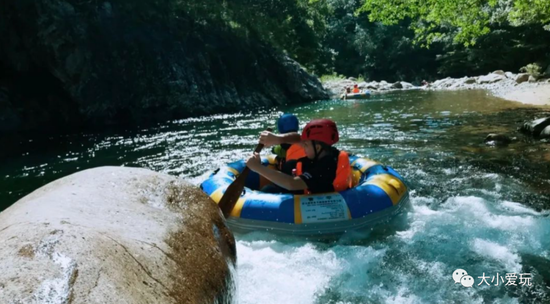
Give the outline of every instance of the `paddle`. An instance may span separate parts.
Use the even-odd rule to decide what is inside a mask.
[[[218,205],[222,212],[225,218],[227,218],[234,207],[240,196],[245,186],[245,182],[250,170],[247,166],[237,177],[228,187],[219,202]],[[263,144],[258,144],[255,149],[253,153],[260,153],[264,146]],[[270,128],[265,129],[270,132],[273,130]]]

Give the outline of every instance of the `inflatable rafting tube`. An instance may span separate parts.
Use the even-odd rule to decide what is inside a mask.
[[[246,181],[246,187],[227,220],[229,227],[236,232],[267,231],[278,234],[307,235],[320,235],[339,234],[349,230],[355,230],[372,226],[382,221],[386,221],[398,213],[409,199],[409,191],[404,179],[391,167],[382,165],[372,160],[355,156],[350,156],[350,161],[353,172],[353,187],[345,191],[319,194],[302,195],[265,193],[257,190],[268,184],[268,180],[251,171]],[[211,176],[200,185],[201,189],[218,204],[227,188],[245,167],[245,161],[241,160],[228,164],[214,172]],[[275,168],[275,156],[262,157],[262,165]]]
[[[370,97],[371,93],[369,90],[364,90],[363,92],[357,93],[344,93],[340,95],[340,99],[344,99],[348,100],[353,99],[366,99]]]

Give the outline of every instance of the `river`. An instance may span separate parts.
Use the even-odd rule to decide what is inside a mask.
[[[411,189],[410,209],[390,226],[379,227],[367,232],[349,233],[336,242],[314,242],[291,237],[281,238],[259,233],[236,235],[238,252],[237,303],[463,303],[468,302],[529,303],[550,301],[550,143],[530,139],[515,130],[523,121],[535,118],[538,113],[550,111],[492,97],[483,90],[448,92],[420,91],[397,92],[375,95],[366,100],[356,101],[327,100],[308,104],[185,119],[134,130],[28,138],[22,144],[24,151],[20,156],[4,159],[0,168],[0,211],[36,188],[51,181],[83,169],[105,165],[143,167],[178,176],[198,185],[215,169],[228,162],[246,157],[255,147],[260,130],[274,126],[277,118],[283,111],[297,114],[302,127],[311,118],[330,118],[336,121],[340,130],[339,148],[370,158],[392,167],[405,177]],[[486,146],[482,140],[488,133],[506,133],[518,139],[506,147]],[[474,280],[474,286],[469,288],[453,281],[452,274],[457,269],[464,269]]]

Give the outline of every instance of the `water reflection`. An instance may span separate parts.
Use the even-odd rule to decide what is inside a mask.
[[[516,132],[516,128],[524,120],[532,118],[542,110],[493,97],[482,91],[435,92],[429,91],[413,91],[373,95],[369,100],[353,101],[322,101],[298,106],[241,113],[217,115],[179,120],[139,130],[98,134],[62,135],[44,140],[30,138],[27,144],[28,148],[21,156],[6,160],[1,168],[0,206],[7,206],[28,192],[56,178],[87,168],[105,165],[139,166],[179,176],[198,184],[213,170],[227,162],[246,157],[257,141],[258,132],[269,126],[273,127],[280,111],[294,112],[299,118],[302,126],[312,118],[326,117],[337,120],[341,134],[340,148],[382,161],[407,174],[413,174],[420,168],[436,180],[442,179],[444,185],[447,178],[439,172],[457,164],[468,164],[473,167],[516,177],[541,200],[548,196],[550,150],[548,144],[535,141]],[[506,133],[519,139],[503,149],[483,145],[483,138],[489,133]]]

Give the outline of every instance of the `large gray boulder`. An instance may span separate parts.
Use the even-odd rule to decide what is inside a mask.
[[[550,125],[548,126],[547,126],[543,129],[539,135],[540,138],[550,138]]]
[[[521,128],[520,129],[522,132],[530,134],[534,136],[539,136],[544,129],[548,126],[550,126],[550,117],[545,117],[547,118],[542,118],[531,121],[525,122]]]
[[[516,83],[520,84],[529,80],[530,75],[526,73],[521,73],[517,75],[516,80],[515,78]]]
[[[229,301],[231,281],[230,269],[235,260],[235,245],[233,236],[226,226],[216,205],[196,187],[170,176],[136,168],[104,167],[83,171],[55,181],[31,193],[0,214],[0,303],[188,303],[223,303]]]
[[[484,141],[485,141],[486,145],[493,146],[503,146],[507,145],[511,142],[511,138],[508,136],[504,134],[498,134],[492,133],[488,135],[487,136]]]
[[[391,88],[396,89],[402,89],[403,87],[402,83],[398,81],[399,82],[396,82],[392,84],[391,83]]]

